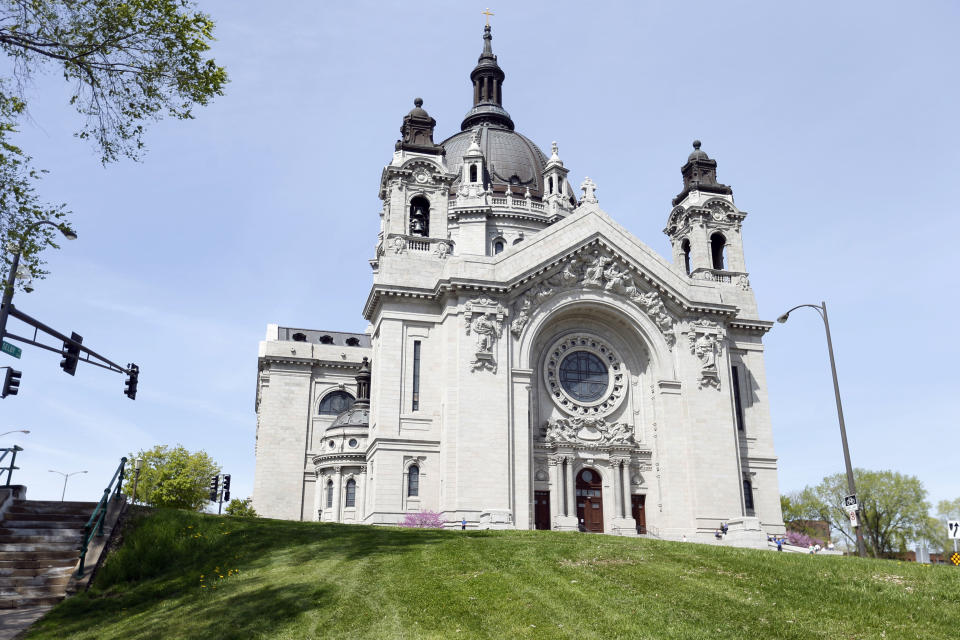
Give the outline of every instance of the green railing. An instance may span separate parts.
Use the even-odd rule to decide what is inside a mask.
[[[6,470],[7,474],[6,481],[4,486],[10,486],[11,483],[12,471],[20,468],[15,466],[16,454],[24,449],[18,445],[14,445],[13,447],[7,448],[0,448],[3,453],[0,456],[0,465],[8,455],[12,455],[8,467],[0,467],[0,475]]]
[[[85,569],[85,559],[90,543],[94,537],[104,535],[104,522],[112,492],[114,498],[119,498],[124,477],[124,471],[127,458],[122,457],[119,465],[90,518],[84,526],[83,539],[80,553],[77,577],[83,577]]]

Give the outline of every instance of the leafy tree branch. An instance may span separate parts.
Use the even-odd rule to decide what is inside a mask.
[[[193,0],[0,0],[0,49],[12,61],[12,71],[0,83],[0,237],[18,241],[23,251],[23,262],[34,278],[45,275],[39,255],[46,246],[56,248],[54,230],[47,227],[25,238],[23,231],[35,220],[46,219],[61,223],[69,213],[64,205],[44,204],[36,193],[36,183],[43,172],[32,166],[30,157],[10,140],[27,109],[27,89],[35,73],[54,66],[72,86],[69,102],[83,119],[76,136],[94,144],[104,164],[125,157],[138,161],[142,156],[147,125],[164,117],[192,119],[192,110],[223,94],[227,72],[208,56],[215,26],[210,16],[196,10]]]

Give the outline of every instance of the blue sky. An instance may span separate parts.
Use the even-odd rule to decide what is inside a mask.
[[[438,120],[438,140],[455,132],[471,103],[470,72],[481,49],[482,5],[424,0],[420,2],[285,3],[201,2],[217,23],[215,57],[232,76],[225,95],[188,122],[162,121],[151,128],[145,161],[101,166],[93,149],[71,136],[81,123],[67,105],[68,89],[55,71],[34,80],[30,121],[20,141],[50,173],[42,183],[45,198],[69,203],[80,239],[47,256],[51,275],[30,294],[17,293],[16,306],[121,363],[138,362],[142,371],[137,401],[124,397],[122,376],[82,365],[73,379],[60,372],[56,355],[25,347],[22,360],[2,359],[24,371],[20,395],[2,400],[2,430],[25,428],[33,433],[0,438],[25,447],[15,478],[33,499],[59,498],[62,479],[47,469],[91,471],[70,479],[68,499],[96,499],[121,455],[161,443],[206,450],[233,476],[234,496],[250,495],[254,465],[256,353],[267,324],[363,332],[361,309],[371,281],[369,266],[378,227],[378,181],[414,96]],[[663,228],[693,139],[698,137],[748,217],[743,227],[746,262],[763,317],[772,320],[794,304],[828,301],[853,463],[920,476],[934,501],[960,496],[956,467],[959,344],[949,326],[959,311],[954,267],[960,137],[955,37],[960,8],[955,2],[892,3],[642,2],[550,2],[493,7],[494,49],[505,72],[504,103],[520,130],[546,150],[554,139],[576,186],[588,175],[597,182],[601,207],[660,254],[670,254]],[[799,489],[844,468],[822,325],[811,309],[772,329],[765,339],[767,376],[782,492]]]

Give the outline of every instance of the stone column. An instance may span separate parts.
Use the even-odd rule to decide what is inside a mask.
[[[567,488],[566,499],[566,515],[570,517],[576,517],[575,492],[574,463],[574,459],[571,455],[566,458],[566,484]]]
[[[563,488],[560,482],[558,466],[558,460],[552,456],[548,460],[550,495],[550,513],[551,523],[555,523],[557,517],[561,510],[560,505],[563,495]]]
[[[629,460],[622,460],[621,473],[623,492],[623,517],[625,518],[632,517],[631,508],[632,507],[631,498],[629,464]]]
[[[343,470],[341,466],[336,466],[334,469],[336,473],[334,491],[333,520],[336,522],[342,522],[343,485]]]
[[[357,488],[357,493],[355,501],[355,517],[357,523],[362,522],[365,516],[366,474],[365,476],[366,466],[360,466],[356,476]]]

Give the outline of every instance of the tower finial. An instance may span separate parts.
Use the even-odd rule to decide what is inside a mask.
[[[492,50],[492,32],[488,22],[483,31],[483,48],[477,63],[470,76],[473,87],[473,106],[461,124],[461,130],[467,130],[479,124],[499,125],[513,131],[514,125],[509,115],[503,108],[502,86],[506,75],[497,63],[497,57]],[[493,15],[488,9],[483,15]]]
[[[484,12],[480,12],[483,13],[481,14],[486,16],[486,25],[489,29],[490,25],[489,18],[495,14],[491,12],[489,8],[486,8]]]

